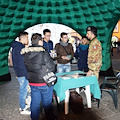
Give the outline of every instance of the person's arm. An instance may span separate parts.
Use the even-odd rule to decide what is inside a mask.
[[[24,57],[25,56],[21,55],[20,51],[21,53],[21,47],[19,47],[15,50],[16,58],[18,63],[17,63],[19,68],[21,69],[25,69],[22,67],[25,67],[24,61]]]
[[[57,56],[58,57],[53,58],[56,59],[54,60],[61,59],[61,55],[59,54],[59,50],[60,44],[56,44],[55,47],[56,52]]]
[[[88,58],[88,66],[89,70],[87,74],[88,76],[92,74],[91,73],[95,71],[99,71],[101,67],[102,63],[102,52],[101,43],[99,42],[95,43],[97,44],[93,44],[90,46]]]
[[[53,51],[53,42],[51,40],[51,47]]]
[[[92,49],[93,53],[90,57],[89,55],[89,57],[88,60],[89,58],[88,65],[89,69],[95,71],[100,70],[102,61],[102,50],[101,45],[98,41],[98,44],[93,45]]]

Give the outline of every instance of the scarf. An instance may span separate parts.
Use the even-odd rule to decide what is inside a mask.
[[[68,44],[68,42],[64,43],[65,42],[60,41],[60,44],[63,46],[67,46]]]

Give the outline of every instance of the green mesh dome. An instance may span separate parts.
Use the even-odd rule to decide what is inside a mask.
[[[111,65],[110,49],[111,45],[111,38],[113,30],[120,17],[120,0],[0,0],[0,76],[4,75],[8,73],[9,73],[8,68],[8,54],[11,42],[16,38],[19,32],[20,31],[24,30],[27,28],[37,24],[48,23],[54,23],[63,24],[68,26],[72,28],[82,35],[86,34],[86,27],[89,26],[96,26],[98,30],[98,38],[100,41],[102,45],[102,66],[101,70],[106,71]]]

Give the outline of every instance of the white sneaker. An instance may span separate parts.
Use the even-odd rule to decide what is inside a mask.
[[[31,105],[26,105],[24,109],[26,110],[31,107],[29,106]]]
[[[27,97],[25,101],[27,105],[30,105],[31,103],[31,96],[28,96],[28,99]]]
[[[28,110],[26,109],[30,108],[30,105],[26,105],[24,109],[24,110]],[[19,108],[20,111],[23,109]]]
[[[30,115],[31,113],[31,111],[26,110],[22,109],[24,110],[20,110],[20,114],[25,115]]]

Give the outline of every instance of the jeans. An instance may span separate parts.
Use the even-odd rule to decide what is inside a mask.
[[[57,67],[57,73],[68,72],[72,71],[71,70],[71,66],[70,63],[66,63],[68,64],[58,64]]]
[[[24,109],[25,107],[25,100],[28,93],[27,87],[29,83],[27,79],[23,76],[24,77],[17,77],[18,80],[20,85],[19,92],[19,102],[21,109]]]
[[[47,85],[45,86],[30,86],[31,88],[31,108],[30,106],[31,112],[31,119],[34,120],[39,120],[40,108],[40,104],[42,100],[42,105],[45,111],[46,116],[47,120],[53,120],[52,105],[53,90],[53,86],[49,87]]]

